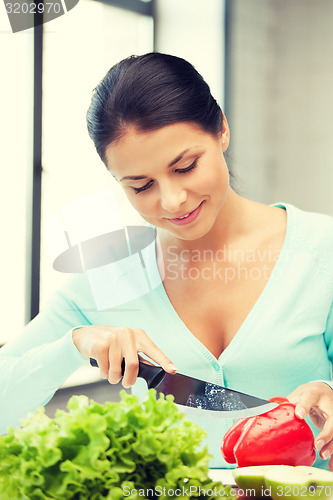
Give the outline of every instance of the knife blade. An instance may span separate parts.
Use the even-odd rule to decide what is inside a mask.
[[[178,373],[170,374],[164,371],[162,367],[148,364],[139,360],[139,368],[138,377],[143,378],[147,383],[148,389],[153,388],[159,393],[166,395],[171,394],[174,398],[174,403],[182,410],[188,414],[206,416],[217,418],[227,418],[236,419],[258,415],[271,410],[278,405],[263,399],[218,385]],[[96,359],[90,358],[90,365],[98,367]],[[124,374],[125,366],[125,361],[123,358],[122,367],[122,374]]]

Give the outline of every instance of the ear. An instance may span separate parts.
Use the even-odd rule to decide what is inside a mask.
[[[222,113],[223,116],[222,133],[221,139],[222,149],[223,154],[227,149],[229,145],[230,137],[230,132],[228,123],[226,118],[223,112]]]

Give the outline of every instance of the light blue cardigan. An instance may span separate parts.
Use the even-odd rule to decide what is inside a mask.
[[[283,247],[266,287],[234,338],[218,359],[191,333],[173,308],[164,289],[157,267],[153,243],[143,254],[150,291],[136,298],[129,287],[138,285],[142,277],[140,259],[132,260],[129,265],[106,267],[98,275],[80,274],[71,278],[65,286],[55,294],[44,309],[24,330],[20,336],[0,349],[0,432],[4,434],[9,425],[17,426],[20,419],[40,405],[44,405],[69,376],[87,361],[77,350],[72,341],[72,329],[78,326],[96,324],[108,324],[143,329],[177,367],[179,372],[267,399],[276,395],[287,395],[300,385],[313,380],[323,380],[331,384],[331,362],[333,355],[333,314],[332,310],[333,288],[333,218],[325,215],[304,212],[288,204],[277,204],[287,210],[287,231]],[[196,417],[196,421],[207,430],[210,451],[213,456],[210,467],[230,467],[222,458],[219,447],[222,437],[232,420]],[[139,378],[132,390],[142,397],[146,390],[145,383]],[[326,468],[327,464],[319,458],[315,465]],[[132,300],[126,300],[131,292]],[[312,426],[315,434],[320,432]]]

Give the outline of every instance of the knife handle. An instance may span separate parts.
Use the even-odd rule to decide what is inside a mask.
[[[147,383],[148,389],[156,387],[161,381],[164,377],[165,373],[166,373],[160,366],[150,365],[139,360],[139,368],[138,377],[143,378]],[[94,367],[99,367],[98,362],[94,358],[90,358],[90,364]],[[121,367],[122,371],[122,375],[124,375],[125,367],[125,359],[123,359]]]

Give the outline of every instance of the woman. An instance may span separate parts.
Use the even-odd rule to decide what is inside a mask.
[[[69,375],[90,357],[97,359],[103,377],[116,384],[121,378],[121,362],[125,357],[126,367],[122,383],[140,395],[146,387],[138,377],[138,352],[143,353],[170,373],[179,372],[264,398],[283,394],[297,405],[296,412],[303,419],[309,414],[317,428],[316,447],[322,452],[315,465],[326,468],[333,449],[333,397],[330,370],[333,346],[333,316],[332,312],[333,282],[333,219],[325,215],[306,213],[288,204],[268,206],[242,198],[230,187],[228,169],[223,155],[229,146],[229,130],[227,121],[202,78],[190,64],[182,59],[168,55],[153,53],[123,60],[111,69],[95,90],[87,116],[89,133],[103,162],[123,188],[133,206],[148,223],[156,227],[159,245],[145,255],[150,281],[156,283],[150,292],[104,312],[94,311],[91,291],[84,274],[75,278],[56,294],[42,313],[27,326],[21,337],[1,350],[1,398],[7,410],[2,418],[2,430],[35,407],[46,402]],[[197,422],[207,430],[213,467],[225,467],[219,448],[222,436],[232,422],[198,417]]]

